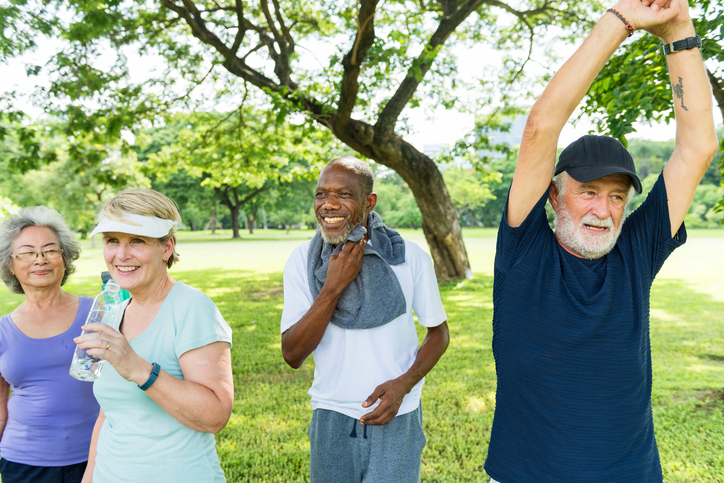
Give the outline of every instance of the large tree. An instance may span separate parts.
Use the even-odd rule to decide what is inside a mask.
[[[523,66],[530,60],[536,35],[550,40],[558,30],[547,28],[552,24],[568,27],[573,34],[586,30],[594,12],[601,12],[599,2],[572,2],[549,0],[389,0],[329,1],[293,0],[159,0],[68,0],[62,1],[13,0],[16,31],[25,31],[21,25],[39,23],[46,30],[49,23],[68,44],[49,65],[55,80],[47,93],[61,101],[72,130],[94,128],[101,134],[112,135],[150,113],[182,101],[189,102],[203,97],[204,88],[188,95],[203,79],[230,100],[242,81],[264,93],[281,116],[297,111],[325,128],[358,153],[398,172],[411,189],[423,215],[423,226],[438,276],[442,278],[461,278],[470,271],[457,213],[435,162],[404,139],[407,108],[428,104],[459,108],[469,104],[458,99],[454,45],[473,41],[513,53],[502,62],[505,74],[478,85],[476,94],[487,96],[520,79]],[[131,82],[126,59],[128,45],[159,61],[161,68],[142,84]],[[329,59],[299,54],[308,46],[327,46]],[[109,45],[119,55],[98,60]],[[99,61],[107,65],[102,69],[95,66]]]
[[[255,221],[257,211],[268,202],[263,199],[269,192],[280,189],[280,183],[290,181],[295,178],[308,178],[317,174],[318,167],[307,159],[328,157],[335,152],[335,147],[328,133],[306,129],[305,125],[297,126],[281,121],[272,111],[260,111],[249,106],[243,106],[228,113],[202,112],[191,114],[176,114],[167,118],[165,133],[175,132],[164,146],[156,146],[157,150],[148,154],[146,160],[146,169],[163,179],[181,170],[198,179],[200,183],[213,189],[219,202],[230,210],[233,238],[240,238],[239,227],[239,218],[242,212]],[[156,143],[160,139],[157,132]]]

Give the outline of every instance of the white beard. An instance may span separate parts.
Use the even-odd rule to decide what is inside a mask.
[[[555,232],[560,243],[571,251],[588,259],[594,259],[602,257],[612,250],[620,234],[625,219],[624,215],[619,226],[616,230],[611,216],[603,220],[591,214],[584,215],[575,227],[567,208],[561,198],[554,222]],[[609,228],[608,232],[599,235],[588,232],[583,228],[584,224]]]
[[[366,212],[362,211],[359,219],[354,222],[349,223],[347,227],[339,235],[335,236],[329,236],[325,231],[324,227],[320,223],[320,233],[324,242],[329,243],[335,246],[339,245],[341,243],[345,242],[354,229],[362,225],[364,218],[365,213]]]

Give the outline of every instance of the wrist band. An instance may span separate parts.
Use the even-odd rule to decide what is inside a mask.
[[[669,54],[680,51],[695,48],[695,47],[700,48],[702,47],[702,41],[700,35],[695,35],[697,36],[687,38],[667,44],[663,44],[663,49],[665,54]]]
[[[615,14],[625,25],[627,30],[628,30],[628,35],[629,37],[633,35],[634,31],[634,30],[631,24],[627,21],[623,15],[622,15],[616,10],[612,8],[608,8],[607,12],[611,12]]]
[[[152,371],[147,381],[142,385],[137,386],[142,390],[145,391],[152,386],[152,385],[156,380],[159,374],[161,367],[158,363],[154,362],[153,365]]]

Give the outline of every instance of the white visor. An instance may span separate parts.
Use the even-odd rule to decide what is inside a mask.
[[[124,214],[124,218],[130,222],[115,220],[111,220],[107,218],[102,219],[90,234],[90,238],[99,233],[115,232],[143,236],[153,238],[161,238],[167,235],[173,226],[177,225],[176,221],[134,214]]]

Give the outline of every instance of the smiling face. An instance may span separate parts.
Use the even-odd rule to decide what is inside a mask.
[[[555,224],[556,237],[563,248],[570,253],[580,258],[596,259],[607,254],[615,245],[625,218],[625,208],[631,185],[630,179],[627,175],[614,174],[584,184],[570,177],[566,179],[562,197],[553,183],[551,187],[549,199],[556,213]]]
[[[18,280],[25,291],[30,288],[42,288],[55,287],[60,288],[65,271],[64,261],[62,256],[50,259],[40,255],[29,261],[11,259],[11,272]],[[60,241],[55,231],[45,226],[29,226],[22,229],[12,244],[12,254],[16,255],[25,252],[41,252],[45,250],[60,249]]]
[[[324,241],[336,245],[345,241],[349,235],[356,227],[366,224],[367,215],[374,207],[376,203],[376,193],[364,194],[359,175],[341,163],[330,163],[321,171],[315,194],[314,206],[316,217],[321,229],[321,234]]]
[[[103,233],[104,241],[104,258],[111,276],[121,287],[135,296],[143,295],[150,292],[158,284],[165,281],[167,276],[166,262],[173,252],[174,241],[171,237],[165,244],[161,244],[158,239],[122,233]]]

